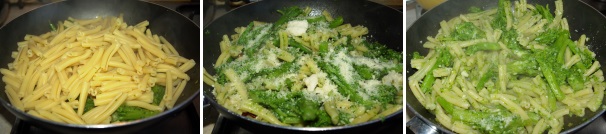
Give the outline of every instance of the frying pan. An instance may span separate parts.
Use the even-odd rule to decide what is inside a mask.
[[[497,7],[497,1],[471,0],[465,2],[452,0],[444,3],[428,11],[415,22],[407,31],[407,48],[406,53],[411,54],[416,51],[422,54],[427,54],[428,50],[422,47],[422,42],[426,42],[426,36],[436,36],[439,27],[439,22],[443,20],[448,20],[461,14],[468,13],[469,7],[474,6],[484,9],[491,9]],[[606,26],[606,18],[596,10],[584,3],[576,0],[563,0],[563,5],[564,11],[563,15],[568,21],[572,39],[577,39],[584,33],[590,40],[586,42],[590,50],[596,53],[596,59],[601,63],[606,63],[606,57],[601,55],[606,53],[606,49],[603,48],[606,42]],[[409,87],[407,87],[406,98],[407,106],[416,116],[407,124],[414,132],[417,126],[427,126],[429,129],[418,130],[418,132],[429,130],[436,130],[449,133],[454,133],[445,128],[435,120],[435,115],[431,113],[422,106],[411,92]],[[571,116],[564,116],[564,125],[562,133],[569,133],[574,132],[582,128],[600,116],[605,110],[602,107],[595,112],[586,109],[584,117]],[[528,0],[528,4],[537,4],[544,5],[549,4],[552,13],[555,11],[554,0]],[[407,65],[407,78],[416,72],[416,70]],[[408,56],[405,64],[409,65],[412,57]],[[601,66],[601,70],[606,70],[606,66]],[[606,103],[603,99],[602,104]]]
[[[129,0],[105,0],[101,1],[93,0],[74,0],[52,3],[33,10],[13,20],[0,29],[0,67],[6,68],[8,63],[13,61],[10,55],[12,51],[17,51],[17,42],[22,40],[26,34],[38,35],[50,31],[49,22],[57,23],[56,22],[65,20],[69,17],[80,19],[88,19],[96,17],[124,15],[124,20],[128,25],[133,25],[145,20],[149,21],[149,27],[153,33],[163,36],[174,45],[175,49],[184,57],[189,59],[193,59],[198,63],[200,63],[199,45],[200,29],[198,25],[176,12],[161,6],[146,2]],[[200,66],[197,65],[187,73],[191,78],[178,100],[174,108],[161,113],[152,117],[121,124],[91,125],[74,125],[54,122],[35,117],[18,110],[9,103],[7,96],[4,92],[5,83],[0,81],[0,103],[18,118],[28,122],[36,126],[62,133],[130,133],[139,130],[171,116],[175,115],[187,105],[191,105],[192,100],[199,95]]]
[[[277,10],[292,6],[309,7],[314,10],[310,14],[320,15],[323,10],[330,12],[332,16],[342,16],[345,23],[349,23],[353,25],[365,25],[369,30],[369,34],[373,39],[390,48],[400,52],[402,51],[403,24],[402,20],[403,14],[399,11],[376,3],[365,1],[326,0],[312,1],[288,0],[267,0],[259,2],[253,3],[235,9],[214,21],[203,30],[203,53],[204,57],[203,66],[209,73],[214,75],[215,71],[213,65],[220,54],[219,42],[224,34],[230,35],[235,33],[233,28],[245,26],[254,20],[269,22],[275,22],[280,16]],[[225,117],[236,122],[250,131],[259,132],[288,133],[300,133],[313,131],[318,132],[332,133],[336,132],[349,133],[359,133],[371,130],[375,130],[388,123],[394,121],[401,121],[402,114],[402,110],[388,116],[383,120],[375,120],[356,125],[348,126],[318,128],[304,127],[288,127],[265,123],[239,115],[229,111],[225,108],[216,102],[215,97],[212,93],[213,88],[207,85],[203,85],[204,97],[210,100],[211,105],[215,107]]]

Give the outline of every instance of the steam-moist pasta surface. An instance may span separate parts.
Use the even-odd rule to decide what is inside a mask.
[[[105,124],[129,121],[150,117],[174,106],[181,93],[190,79],[186,72],[195,66],[195,61],[181,56],[175,49],[164,37],[153,34],[147,27],[150,22],[144,21],[134,25],[129,25],[120,17],[98,17],[91,19],[76,19],[72,18],[49,25],[52,31],[39,35],[25,35],[24,41],[16,42],[18,50],[12,52],[11,57],[16,60],[8,64],[8,68],[0,68],[2,80],[6,85],[5,90],[11,104],[16,108],[37,117],[58,122],[73,124]]]
[[[360,25],[345,24],[342,17],[332,16],[326,11],[317,16],[310,16],[311,8],[288,7],[277,11],[282,14],[279,20],[273,23],[255,21],[246,26],[235,28],[235,35],[224,35],[220,44],[221,54],[214,65],[215,74],[211,75],[205,71],[204,82],[214,87],[213,93],[217,102],[234,113],[269,123],[287,126],[310,127],[320,127],[350,125],[381,119],[402,109],[402,100],[403,70],[402,53],[392,50],[381,44],[368,40],[366,35],[370,29]]]
[[[579,39],[571,39],[567,19],[562,16],[564,6],[560,0],[548,5],[532,5],[523,0],[512,2],[508,0],[500,0],[497,8],[483,10],[476,7],[470,8],[470,12],[440,23],[441,28],[435,36],[429,36],[423,46],[430,52],[423,56],[416,52],[411,55],[410,66],[418,70],[408,78],[408,86],[418,101],[436,116],[436,121],[445,127],[457,133],[559,133],[567,125],[572,126],[564,120],[564,116],[584,117],[586,110],[596,111],[601,110],[605,86],[603,72],[600,68],[600,63],[595,59],[595,55],[585,43],[590,38],[582,34]],[[549,8],[555,8],[555,12],[551,13]]]

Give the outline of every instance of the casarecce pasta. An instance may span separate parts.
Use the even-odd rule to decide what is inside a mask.
[[[408,78],[408,86],[418,101],[427,109],[434,113],[437,121],[447,128],[457,133],[542,133],[546,130],[550,133],[559,133],[564,127],[564,115],[583,117],[586,108],[594,112],[600,109],[604,96],[605,83],[599,61],[595,60],[595,55],[585,43],[589,38],[582,34],[577,41],[571,39],[567,19],[563,17],[563,5],[561,0],[555,1],[555,14],[551,13],[548,5],[531,5],[524,0],[516,1],[513,5],[507,0],[500,0],[498,8],[483,10],[476,7],[470,8],[470,12],[440,23],[441,28],[434,37],[429,36],[423,46],[429,49],[429,53],[424,56],[414,53],[410,62],[411,67],[418,70]]]
[[[343,24],[343,17],[333,18],[326,10],[320,16],[308,16],[312,9],[308,8],[289,7],[279,11],[284,15],[275,23],[253,21],[248,26],[235,28],[236,34],[222,36],[223,40],[219,44],[221,52],[213,67],[217,74],[212,75],[204,71],[204,82],[214,88],[213,93],[218,103],[235,113],[269,123],[288,126],[317,127],[352,125],[383,118],[402,109],[402,96],[403,72],[402,53],[392,50],[381,44],[369,41],[365,36],[370,29],[360,25]]]
[[[75,19],[71,18],[57,23],[57,27],[50,23],[52,31],[39,35],[26,35],[23,42],[17,42],[18,48],[11,56],[16,60],[8,64],[8,68],[0,68],[2,76],[2,81],[6,83],[5,91],[12,106],[34,116],[58,122],[73,124],[106,124],[134,120],[151,116],[173,107],[190,79],[186,72],[195,66],[195,61],[181,56],[165,38],[151,33],[148,21],[144,21],[132,26],[123,21],[123,16],[117,17],[98,17],[91,19]],[[131,112],[129,117],[123,117],[124,112]]]

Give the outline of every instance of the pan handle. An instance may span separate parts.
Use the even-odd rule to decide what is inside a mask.
[[[409,120],[406,124],[406,128],[407,127],[412,130],[415,134],[439,134],[439,133],[436,127],[428,124],[424,121],[419,118],[418,116],[415,116]]]

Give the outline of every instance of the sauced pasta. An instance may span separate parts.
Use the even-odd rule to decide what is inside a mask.
[[[12,105],[16,108],[37,117],[63,123],[76,124],[106,124],[134,120],[151,116],[173,107],[190,78],[185,72],[191,69],[196,64],[194,60],[182,57],[166,39],[152,33],[147,27],[150,22],[146,21],[130,26],[120,17],[100,17],[82,20],[70,18],[67,20],[58,22],[57,26],[50,24],[52,31],[39,35],[26,35],[23,42],[17,42],[18,50],[13,52],[11,57],[16,60],[8,64],[8,68],[0,68],[0,72],[3,76],[1,81],[6,82],[5,91]]]
[[[269,123],[288,126],[317,127],[351,125],[383,118],[402,109],[402,100],[403,68],[402,58],[403,54],[390,49],[381,44],[367,40],[365,36],[369,29],[359,25],[343,24],[343,17],[333,18],[326,10],[319,16],[309,16],[310,8],[289,7],[278,11],[283,15],[276,23],[252,22],[246,27],[235,28],[236,34],[223,36],[223,40],[220,44],[221,54],[214,65],[215,75],[204,72],[204,82],[214,87],[213,93],[218,103],[235,113]]]
[[[555,14],[550,13],[549,5],[531,5],[524,0],[516,1],[513,5],[507,0],[500,0],[497,8],[483,11],[478,8],[470,8],[471,12],[440,23],[441,28],[435,37],[429,36],[423,46],[429,49],[429,53],[424,56],[414,52],[410,65],[418,70],[408,78],[408,86],[418,101],[427,109],[436,115],[436,120],[445,127],[457,133],[539,133],[558,133],[564,128],[566,115],[584,117],[586,108],[594,112],[600,109],[606,88],[602,71],[594,53],[590,51],[585,43],[589,38],[582,34],[577,41],[571,40],[567,19],[562,16],[564,6],[560,0],[554,2]]]

